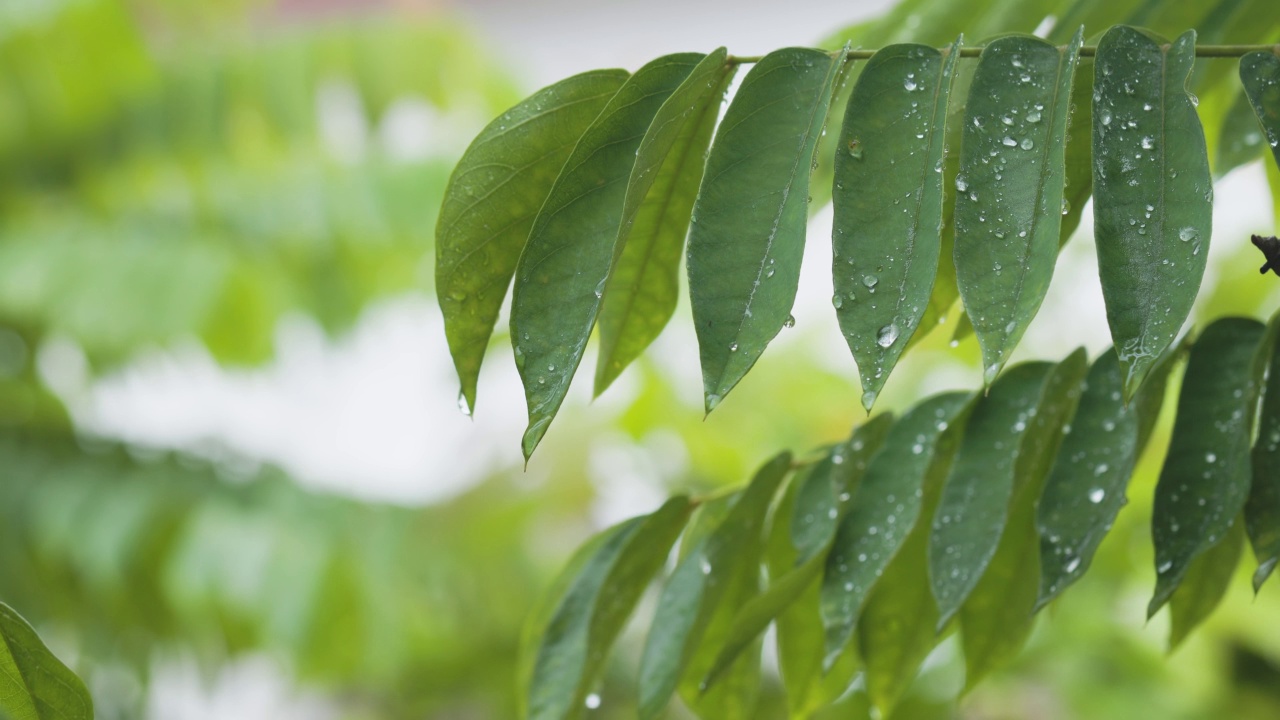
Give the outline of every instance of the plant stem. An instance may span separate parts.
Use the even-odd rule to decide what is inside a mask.
[[[1201,58],[1237,58],[1254,51],[1268,51],[1280,56],[1280,44],[1272,45],[1206,45],[1196,45],[1195,56]],[[874,49],[849,50],[847,57],[848,61],[869,59],[878,51]],[[731,56],[726,61],[733,65],[750,64],[758,62],[762,56]],[[965,58],[974,58],[979,57],[983,48],[979,46],[969,46],[960,48],[960,57]],[[1093,57],[1096,52],[1096,46],[1082,46],[1079,53],[1081,57]],[[939,48],[943,53],[950,48]],[[835,57],[838,53],[833,52],[831,57]]]

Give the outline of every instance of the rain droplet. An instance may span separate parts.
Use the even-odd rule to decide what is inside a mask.
[[[1006,136],[1001,140],[1002,144],[1008,147],[1014,147],[1018,145],[1017,141],[1015,141],[1012,137]]]
[[[784,328],[791,328],[795,326],[795,319],[793,315],[788,315],[787,319],[784,322]]]
[[[908,91],[915,91],[918,86],[916,82],[909,75],[904,82],[904,88]]]
[[[899,338],[899,329],[896,323],[891,323],[880,328],[877,335],[877,344],[883,348],[888,348]]]
[[[838,310],[842,308],[843,303],[842,298],[839,294],[835,294],[832,298],[832,304],[834,308]]]
[[[1149,150],[1154,148],[1154,139],[1150,136],[1144,136],[1141,140],[1141,147],[1144,149]]]
[[[472,415],[472,411],[465,395],[461,391],[459,394],[457,403],[459,411],[465,416],[469,417]]]
[[[865,275],[862,280],[863,285],[869,288],[874,288],[878,283],[878,278],[874,275]]]
[[[1088,497],[1091,503],[1096,504],[1100,503],[1105,497],[1105,490],[1101,488],[1094,488],[1089,492]]]
[[[1020,147],[1025,150],[1030,150],[1034,148],[1034,143],[1032,139],[1028,138],[1024,138],[1020,143]]]
[[[1198,237],[1198,231],[1194,228],[1189,226],[1182,228],[1179,232],[1179,239],[1184,242],[1188,242]]]
[[[1038,111],[1030,111],[1026,116],[1026,121],[1032,123],[1036,123],[1040,122],[1041,118],[1041,113]]]

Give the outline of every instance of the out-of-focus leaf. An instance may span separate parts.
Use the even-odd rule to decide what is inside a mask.
[[[582,134],[629,77],[624,70],[587,71],[549,86],[502,114],[480,133],[458,163],[448,185],[436,232],[436,290],[444,316],[449,346],[462,383],[462,394],[469,407],[474,408],[476,384],[484,352],[531,227],[557,176]]]
[[[1117,26],[1108,31],[1099,42],[1095,63],[1095,88],[1093,104],[1093,142],[1095,227],[1100,273],[1110,328],[1125,379],[1125,400],[1132,399],[1154,363],[1173,341],[1191,309],[1204,272],[1211,230],[1212,186],[1203,132],[1186,85],[1194,62],[1195,32],[1190,30],[1172,43],[1130,27]]]
[[[844,53],[834,59],[826,53],[806,48],[790,48],[769,53],[747,73],[716,134],[692,217],[687,260],[691,303],[700,350],[706,410],[710,412],[750,369],[766,346],[788,321],[797,290],[807,217],[809,175],[819,137]]]
[[[1169,600],[1171,619],[1169,644],[1170,650],[1177,648],[1192,630],[1212,613],[1224,596],[1240,560],[1245,543],[1245,534],[1242,521],[1236,520],[1222,539],[1193,559],[1181,581]]]
[[[726,51],[722,47],[706,56],[660,109],[641,144],[629,184],[619,236],[621,250],[605,288],[598,320],[600,345],[594,392],[598,395],[655,339],[672,315],[677,304],[679,285],[678,271],[693,206],[721,101],[737,67],[726,64]]]
[[[1013,658],[1024,645],[1032,630],[1040,576],[1040,567],[1035,520],[1037,503],[1063,438],[1065,428],[1076,412],[1088,366],[1086,352],[1080,348],[1052,370],[1045,383],[1039,404],[1019,448],[1014,493],[1011,501],[1007,526],[987,569],[960,610],[960,621],[966,669],[966,688],[971,689],[992,670]]]
[[[51,653],[28,623],[7,605],[0,603],[0,714],[15,720],[92,720],[94,715],[92,700],[80,679],[55,656]]]
[[[1278,165],[1280,165],[1280,53],[1271,53],[1261,51],[1246,54],[1240,61],[1240,76],[1245,92],[1262,127],[1266,140]]]
[[[530,686],[529,718],[572,718],[579,713],[593,682],[603,667],[605,658],[644,590],[665,561],[669,550],[688,518],[690,507],[686,497],[676,497],[650,516],[626,521],[618,532],[607,539],[581,569],[543,632]]]
[[[1053,365],[1046,363],[1026,363],[1011,369],[993,384],[988,395],[979,400],[966,426],[965,433],[932,521],[929,556],[931,586],[938,605],[941,624],[945,623],[960,607],[979,579],[996,550],[1005,523],[1014,486],[1019,447],[1040,398],[1042,387]]]
[[[1161,608],[1178,586],[1193,560],[1223,539],[1244,506],[1251,486],[1250,449],[1258,391],[1253,362],[1265,329],[1261,323],[1244,318],[1226,318],[1209,325],[1193,346],[1179,397],[1177,415],[1169,448],[1156,489],[1152,523],[1157,579],[1156,590],[1147,608],[1149,617]]]
[[[1249,539],[1258,562],[1253,578],[1255,593],[1280,561],[1280,312],[1272,318],[1260,349],[1260,361],[1269,362],[1269,371],[1259,419],[1258,435],[1252,453],[1252,482],[1245,508],[1245,516]]]
[[[1081,29],[1063,49],[1033,37],[1007,36],[985,47],[975,73],[966,108],[955,209],[955,261],[959,292],[982,349],[985,382],[990,385],[1037,312],[1051,281],[1059,247],[1065,171],[1065,143],[1074,70],[1083,35]]]
[[[1215,161],[1213,169],[1215,177],[1220,177],[1234,169],[1258,159],[1268,144],[1259,126],[1257,118],[1245,92],[1237,94],[1222,123]],[[1277,115],[1280,116],[1280,103],[1277,103]]]
[[[758,543],[765,515],[777,489],[789,470],[791,461],[790,453],[782,453],[761,467],[745,490],[739,495],[722,522],[682,558],[662,591],[655,616],[658,620],[650,629],[641,660],[639,681],[640,715],[647,720],[656,716],[664,707],[701,642],[714,613],[746,563],[754,563],[759,554],[748,557],[739,550]]]
[[[852,636],[865,599],[917,524],[923,498],[923,486],[930,467],[934,464],[939,439],[970,399],[968,393],[947,393],[924,401],[907,413],[892,427],[882,448],[873,458],[862,482],[854,492],[848,512],[842,520],[827,558],[822,587],[822,613],[825,629],[824,665],[829,669],[841,655]]]
[[[798,477],[799,484],[790,521],[790,536],[797,552],[796,564],[801,565],[827,548],[835,534],[842,512],[848,507],[872,460],[887,438],[893,423],[892,415],[883,413],[856,428],[848,440],[833,447],[827,454]]]
[[[862,403],[868,412],[925,313],[936,275],[941,241],[945,123],[952,78],[959,53],[959,40],[945,53],[920,45],[895,45],[880,50],[865,66],[849,99],[835,159],[833,241],[834,305],[846,340],[858,364],[863,387]]]
[[[625,82],[581,136],[552,187],[529,232],[529,238],[516,268],[512,294],[511,333],[517,367],[524,385],[530,420],[521,445],[526,459],[530,458],[562,403],[594,327],[607,279],[625,238],[620,232],[629,193],[640,203],[652,178],[633,174],[643,140],[662,105],[705,56],[687,53],[665,56],[646,64]],[[659,156],[675,137],[671,136],[656,141],[651,151]],[[657,162],[646,154],[645,162]]]

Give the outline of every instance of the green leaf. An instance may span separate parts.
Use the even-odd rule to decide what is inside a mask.
[[[895,45],[879,50],[863,69],[848,102],[834,164],[833,274],[835,293],[833,300],[842,331],[858,365],[863,387],[862,404],[868,411],[925,314],[938,270],[943,210],[942,172],[947,107],[960,40],[945,53],[920,45]]]
[[[0,602],[0,714],[15,720],[91,720],[94,716],[92,700],[82,681],[47,648],[31,626],[10,607]]]
[[[468,408],[474,408],[478,375],[485,350],[529,231],[554,181],[579,138],[629,76],[623,70],[603,70],[580,74],[544,88],[495,119],[478,135],[461,158],[448,183],[436,230],[436,289],[444,317],[447,340],[462,384],[461,394]]]
[[[826,571],[823,576],[821,608],[825,630],[824,664],[829,668],[840,657],[854,633],[857,619],[866,597],[916,525],[923,497],[923,484],[935,458],[939,438],[969,402],[968,393],[948,393],[928,399],[911,410],[891,429],[882,448],[873,458],[862,482],[854,492],[849,511],[841,521],[831,550],[826,558]]]
[[[985,383],[992,383],[1039,308],[1051,281],[1059,247],[1065,171],[1065,144],[1073,77],[1082,36],[1082,28],[1062,50],[1035,37],[1009,36],[998,39],[983,49],[966,106],[955,210],[955,261],[959,292],[982,349]]]
[[[1245,542],[1243,522],[1235,521],[1221,540],[1192,560],[1181,582],[1170,598],[1171,627],[1169,645],[1171,651],[1179,646],[1191,631],[1212,613],[1224,596],[1240,560]]]
[[[655,717],[665,706],[687,665],[699,646],[716,609],[745,564],[756,562],[739,551],[743,547],[758,543],[766,512],[778,487],[789,471],[791,460],[790,453],[782,453],[765,464],[741,493],[721,523],[684,555],[662,591],[655,616],[658,620],[650,629],[641,660],[639,683],[640,717],[645,720]]]
[[[663,103],[687,77],[703,56],[689,53],[662,57],[642,67],[621,87],[582,136],[560,173],[535,221],[516,271],[512,300],[511,332],[517,366],[523,381],[530,419],[521,446],[528,460],[563,401],[595,323],[606,281],[620,249],[619,232],[631,183],[640,180],[632,175],[641,143]]]
[[[980,399],[974,409],[932,521],[929,549],[930,582],[940,615],[940,623],[945,623],[959,608],[977,583],[995,552],[1005,524],[1014,488],[1019,447],[1038,402],[1046,379],[1053,366],[1047,363],[1025,363],[1010,369],[992,385],[988,395]]]
[[[1046,381],[1039,405],[1019,449],[1018,465],[1007,525],[995,553],[982,577],[960,610],[960,621],[966,667],[966,689],[971,689],[992,670],[1014,658],[1027,640],[1033,627],[1041,572],[1035,523],[1037,506],[1048,474],[1060,447],[1066,426],[1076,412],[1088,366],[1086,353],[1081,348],[1056,366]]]
[[[1259,565],[1252,579],[1255,593],[1280,561],[1280,312],[1272,318],[1260,349],[1264,358],[1269,354],[1269,375],[1262,402],[1257,439],[1252,452],[1252,483],[1245,508],[1245,516],[1249,538]]]
[[[1093,99],[1093,146],[1096,243],[1108,320],[1125,379],[1124,398],[1133,398],[1151,367],[1173,341],[1187,317],[1201,284],[1211,231],[1212,190],[1204,134],[1186,86],[1194,63],[1195,33],[1190,30],[1171,44],[1134,28],[1120,25],[1109,30],[1099,42],[1095,62],[1095,89]]]
[[[678,300],[680,263],[692,211],[721,101],[737,67],[726,63],[726,51],[722,47],[706,56],[661,107],[640,147],[629,184],[619,236],[622,251],[607,282],[598,320],[600,344],[594,392],[598,396],[659,334],[674,312]]]
[[[1240,62],[1240,78],[1246,94],[1261,125],[1277,165],[1280,165],[1280,53],[1271,53],[1259,51],[1245,55]]]
[[[827,548],[835,535],[839,519],[862,480],[872,459],[886,440],[893,424],[892,415],[884,414],[872,418],[856,428],[848,440],[833,447],[827,454],[798,477],[798,489],[789,528],[791,538],[797,552],[796,565],[804,563]]]
[[[1157,579],[1156,590],[1148,606],[1148,618],[1159,610],[1177,588],[1193,559],[1221,540],[1244,505],[1250,488],[1250,448],[1258,391],[1252,363],[1265,329],[1261,323],[1244,318],[1226,318],[1209,325],[1193,346],[1182,385],[1172,438],[1156,489],[1152,523]]]
[[[668,552],[687,520],[691,509],[687,498],[681,496],[670,500],[651,515],[627,521],[599,547],[577,574],[543,632],[530,686],[529,717],[541,719],[577,717],[592,685],[603,668],[608,652],[653,576],[666,560]]]
[[[1234,169],[1258,159],[1267,143],[1265,138],[1259,127],[1257,118],[1246,93],[1242,92],[1237,94],[1232,102],[1222,122],[1213,171],[1215,176],[1219,178]]]
[[[709,413],[746,373],[789,318],[797,289],[804,243],[810,167],[844,53],[835,58],[813,49],[789,48],[769,53],[749,71],[731,104],[713,142],[691,222],[687,260],[691,302],[700,350],[706,409]]]

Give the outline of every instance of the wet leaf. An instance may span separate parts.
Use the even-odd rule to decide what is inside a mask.
[[[857,620],[866,597],[916,525],[922,501],[924,480],[932,464],[939,439],[969,401],[968,393],[949,393],[934,397],[919,404],[894,425],[880,451],[874,456],[861,483],[853,494],[848,513],[842,519],[831,550],[827,556],[822,588],[822,614],[826,634],[824,663],[828,668],[836,662],[853,636]]]
[[[782,453],[766,463],[737,498],[721,522],[684,554],[660,595],[655,616],[657,620],[650,629],[641,660],[639,683],[640,717],[647,720],[656,716],[664,707],[702,641],[717,608],[746,565],[754,566],[759,556],[740,552],[741,548],[758,544],[766,513],[777,489],[790,469],[790,453]]]
[[[951,83],[958,56],[957,45],[944,54],[922,45],[894,45],[878,51],[862,70],[848,102],[834,163],[833,277],[835,293],[833,301],[846,340],[858,364],[863,386],[862,404],[868,411],[926,312],[936,276],[941,243],[945,125]]]
[[[1258,120],[1245,92],[1237,94],[1222,122],[1213,171],[1215,177],[1219,178],[1234,169],[1258,159],[1267,145],[1266,139],[1259,127]]]
[[[1240,77],[1246,94],[1262,127],[1266,143],[1270,148],[1277,165],[1280,165],[1280,54],[1260,51],[1246,54],[1240,61]]]
[[[737,66],[727,65],[724,47],[706,56],[664,103],[640,147],[629,183],[619,233],[620,255],[606,285],[598,320],[600,347],[594,393],[598,395],[656,338],[673,314],[678,299],[680,263],[689,222],[721,101]]]
[[[749,71],[730,105],[713,142],[692,219],[687,260],[691,303],[700,350],[706,409],[709,413],[746,373],[789,318],[797,289],[804,244],[810,168],[838,71],[845,59],[842,52],[836,59],[815,49],[789,48],[769,53]]]
[[[622,523],[619,530],[608,535],[577,573],[542,634],[530,685],[529,718],[573,718],[580,713],[587,695],[603,667],[607,654],[654,574],[660,570],[691,509],[686,497],[676,497],[650,516],[631,519]]]
[[[1170,650],[1176,649],[1192,630],[1211,614],[1223,598],[1241,558],[1245,541],[1243,523],[1237,520],[1227,532],[1225,537],[1192,560],[1179,585],[1170,598],[1171,626],[1169,645]]]
[[[1124,397],[1132,399],[1155,361],[1173,341],[1187,317],[1202,281],[1211,231],[1212,187],[1203,132],[1186,85],[1194,62],[1195,31],[1188,31],[1171,44],[1135,28],[1119,26],[1110,29],[1099,42],[1095,63],[1095,89],[1093,99],[1093,137],[1095,228],[1101,278],[1109,325],[1125,378]]]
[[[1083,30],[1062,50],[1038,38],[1012,35],[995,40],[984,49],[973,79],[965,115],[955,209],[955,260],[959,292],[982,349],[985,382],[990,385],[1039,309],[1051,281],[1059,247],[1065,171],[1065,142],[1074,72]]]
[[[619,251],[619,231],[637,153],[656,113],[703,57],[694,53],[665,56],[642,67],[621,87],[582,136],[552,188],[529,233],[529,239],[516,270],[512,299],[511,336],[529,410],[529,424],[521,444],[528,460],[563,401],[595,323],[607,277]]]
[[[930,580],[942,623],[946,622],[960,607],[979,580],[995,552],[1005,524],[1014,488],[1019,447],[1038,403],[1045,380],[1053,366],[1047,363],[1025,363],[1010,369],[993,384],[988,395],[978,400],[969,421],[933,518],[929,547]]]
[[[465,152],[450,178],[436,230],[436,289],[444,317],[447,340],[462,384],[461,394],[468,408],[474,408],[478,375],[485,350],[532,224],[559,172],[579,138],[629,76],[624,70],[602,70],[580,74],[544,88],[497,118],[480,133]]]
[[[1152,523],[1157,579],[1156,590],[1148,606],[1148,618],[1161,608],[1180,583],[1193,559],[1221,540],[1244,507],[1251,483],[1250,447],[1258,390],[1252,364],[1265,328],[1260,322],[1241,318],[1226,318],[1209,325],[1193,346],[1179,396],[1177,415],[1166,459],[1156,488]]]
[[[55,656],[48,649],[30,625],[10,607],[0,602],[0,715],[17,720],[92,720],[94,714],[92,700],[82,681]]]
[[[1254,590],[1258,590],[1280,561],[1280,313],[1272,318],[1260,349],[1262,359],[1269,364],[1269,374],[1263,397],[1257,438],[1252,453],[1252,483],[1245,509],[1248,534],[1258,565],[1253,577]]]

